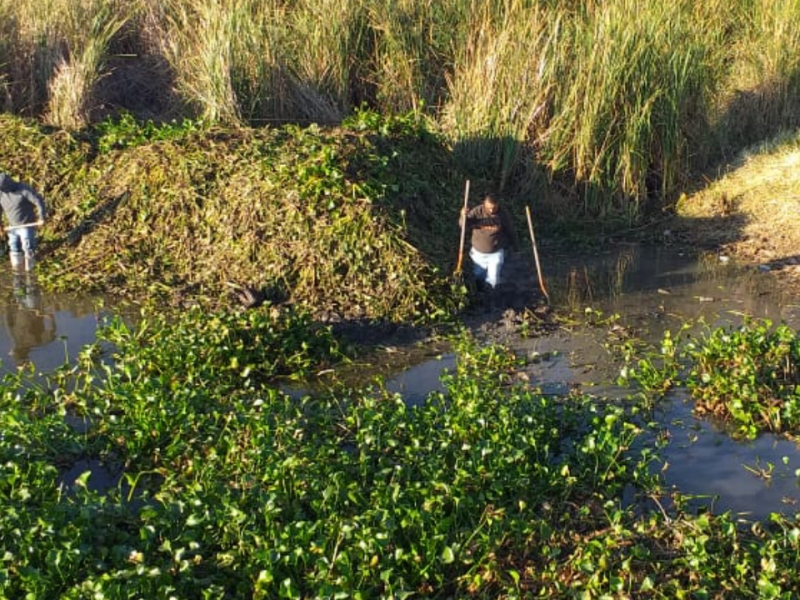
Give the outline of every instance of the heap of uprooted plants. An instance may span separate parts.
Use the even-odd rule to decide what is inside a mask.
[[[171,301],[227,302],[231,291],[244,288],[257,291],[270,301],[302,304],[331,317],[425,320],[457,308],[464,298],[464,287],[450,276],[459,234],[457,216],[461,200],[458,185],[452,188],[457,171],[439,142],[412,121],[389,120],[381,133],[359,126],[331,129],[291,127],[255,129],[201,129],[188,124],[160,130],[163,140],[125,138],[117,126],[94,136],[52,135],[21,121],[5,118],[3,126],[13,132],[15,143],[7,145],[2,160],[9,170],[25,170],[41,185],[52,215],[41,232],[42,276],[54,288],[90,290],[135,297],[152,296]]]

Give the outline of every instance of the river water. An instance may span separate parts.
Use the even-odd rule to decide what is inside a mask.
[[[799,327],[800,303],[759,270],[738,268],[721,256],[699,259],[676,249],[621,246],[588,257],[552,259],[542,266],[551,307],[556,314],[594,315],[598,321],[618,314],[613,326],[567,325],[544,337],[525,337],[514,331],[501,340],[517,352],[536,359],[525,370],[531,386],[553,395],[577,389],[600,398],[621,398],[632,391],[616,384],[620,366],[608,350],[609,336],[631,334],[655,344],[667,329],[675,332],[685,323],[702,319],[711,326],[741,323],[744,314]],[[659,425],[658,437],[669,441],[660,453],[662,462],[654,466],[663,473],[667,493],[673,491],[688,499],[688,506],[740,514],[743,519],[763,519],[773,512],[792,514],[800,511],[800,451],[795,443],[769,433],[749,442],[730,437],[721,424],[693,415],[691,400],[679,389],[658,404],[650,418]],[[92,299],[43,294],[34,277],[0,272],[0,294],[5,326],[0,337],[3,370],[9,371],[31,363],[42,373],[57,368],[93,339],[97,328],[109,315]],[[403,348],[387,348],[387,360],[381,374],[388,389],[401,394],[409,404],[422,402],[430,391],[443,389],[439,378],[444,370],[453,368],[457,359],[445,346],[411,345]],[[532,265],[519,257],[508,264],[504,275],[514,281],[516,297],[529,295],[531,303],[541,301],[540,287]],[[479,339],[495,342],[502,327],[502,307],[473,311],[467,319]],[[364,382],[375,374],[359,367]]]
[[[0,329],[0,368],[4,374],[33,365],[40,372],[50,372],[73,358],[82,347],[94,341],[97,327],[109,314],[97,308],[100,304],[96,299],[64,294],[44,294],[35,274],[13,274],[7,269],[0,272],[0,306],[3,318],[3,325]]]
[[[573,389],[601,398],[620,399],[633,390],[616,385],[621,366],[607,348],[613,337],[629,335],[656,344],[667,330],[676,333],[685,323],[698,323],[688,331],[701,332],[703,322],[710,327],[741,324],[744,315],[800,326],[800,300],[783,291],[773,279],[758,269],[736,267],[724,256],[696,257],[671,248],[627,246],[614,248],[590,257],[556,260],[543,266],[544,282],[553,308],[558,314],[591,316],[603,325],[566,326],[549,336],[525,338],[511,335],[502,340],[519,354],[537,359],[525,370],[530,384],[549,394],[565,394]],[[692,403],[685,390],[676,390],[657,405],[650,419],[659,425],[654,435],[669,442],[660,452],[661,461],[653,466],[664,475],[664,506],[671,505],[670,496],[680,496],[688,509],[735,513],[744,520],[764,519],[771,513],[800,514],[800,451],[796,443],[767,433],[754,440],[736,440],[728,434],[722,424],[693,415]],[[442,370],[453,368],[458,357],[444,352],[388,378],[386,388],[403,394],[407,401],[420,403],[430,389],[442,389],[438,377]],[[521,281],[535,295],[540,283],[524,262],[511,266],[509,276]],[[494,314],[483,323],[475,318],[476,332],[497,331]]]

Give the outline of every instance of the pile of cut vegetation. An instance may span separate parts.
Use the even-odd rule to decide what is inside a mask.
[[[408,117],[384,118],[361,112],[340,128],[284,126],[277,128],[224,130],[204,127],[194,122],[156,126],[124,118],[78,136],[43,130],[10,117],[3,117],[4,140],[0,141],[0,165],[14,177],[30,182],[45,195],[52,214],[42,232],[42,277],[54,288],[90,290],[129,296],[156,295],[171,300],[217,303],[229,300],[230,284],[253,288],[328,315],[353,318],[425,321],[454,311],[464,300],[464,286],[453,285],[450,270],[457,251],[461,180],[443,143],[422,122]]]

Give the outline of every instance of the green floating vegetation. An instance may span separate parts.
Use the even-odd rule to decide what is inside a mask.
[[[227,282],[279,291],[292,303],[309,307],[318,315],[417,322],[440,319],[455,312],[465,301],[466,289],[450,280],[451,266],[457,251],[461,182],[444,145],[414,116],[386,118],[360,111],[341,128],[324,129],[317,126],[229,130],[214,129],[190,121],[158,127],[124,118],[78,136],[47,134],[4,116],[18,143],[0,145],[0,162],[18,177],[39,186],[49,203],[51,216],[42,231],[42,281],[55,289],[93,291],[179,302],[189,297],[216,308],[229,301]]]
[[[739,326],[704,327],[700,334],[665,334],[659,357],[642,358],[624,370],[625,377],[639,382],[646,391],[660,394],[675,386],[685,386],[694,400],[696,413],[713,415],[731,424],[737,434],[752,439],[765,430],[797,436],[800,431],[800,338],[796,330],[783,323],[775,325],[770,319],[748,318]],[[694,324],[687,324],[682,331],[692,328]]]
[[[655,451],[642,442],[643,429],[619,405],[576,394],[561,399],[543,395],[516,376],[521,361],[501,346],[479,347],[467,336],[455,340],[458,366],[444,376],[445,392],[433,392],[415,407],[377,385],[363,390],[334,385],[326,393],[288,395],[279,382],[317,371],[343,358],[328,329],[310,327],[306,313],[262,310],[203,316],[194,311],[169,322],[147,314],[135,327],[113,322],[78,359],[39,384],[23,371],[4,378],[0,390],[0,596],[10,598],[278,598],[520,598],[524,597],[641,598],[721,597],[734,591],[742,597],[791,598],[800,588],[796,567],[800,530],[792,521],[775,516],[769,524],[740,529],[728,515],[675,515],[645,510],[640,500],[660,492],[649,465]],[[113,466],[119,479],[103,482],[102,473]],[[67,424],[83,418],[87,428]]]
[[[740,433],[752,438],[760,431],[766,430],[798,434],[800,426],[800,338],[795,330],[784,324],[775,325],[769,320],[748,319],[739,328],[718,328],[713,330],[699,343],[687,345],[687,355],[692,359],[692,368],[687,383],[700,412],[721,415],[734,423]]]

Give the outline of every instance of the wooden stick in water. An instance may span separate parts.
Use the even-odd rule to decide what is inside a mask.
[[[548,304],[550,303],[549,295],[546,289],[543,277],[536,243],[535,238],[531,213],[529,206],[526,206],[526,213],[533,251],[538,278],[540,288],[546,299]]]

